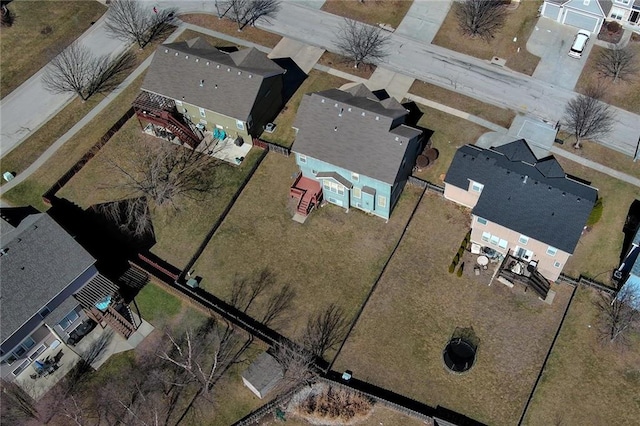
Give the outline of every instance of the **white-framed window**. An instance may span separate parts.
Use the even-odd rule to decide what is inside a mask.
[[[518,241],[521,244],[526,245],[528,243],[529,239],[530,238],[524,235],[520,235]]]
[[[479,223],[483,225],[486,225],[487,224],[487,220],[481,217],[477,217],[476,220]]]
[[[557,251],[558,250],[554,247],[550,246],[549,245],[546,251],[546,254],[553,257],[554,256],[556,255]]]
[[[584,0],[583,3],[586,7],[587,6],[590,4],[590,0]]]
[[[622,20],[624,16],[625,12],[624,9],[619,8],[617,7],[613,7],[611,11],[610,17],[613,19],[620,20]]]
[[[499,241],[500,240],[498,236],[492,235],[490,239],[490,243],[493,245],[498,245]]]
[[[339,195],[344,195],[344,186],[342,185],[327,179],[326,178],[323,182],[323,188],[331,192],[337,193]]]
[[[471,181],[471,190],[474,192],[481,193],[483,189],[484,185],[474,181]]]
[[[630,2],[630,0],[615,0],[615,3],[619,3],[621,4],[628,5]]]
[[[533,256],[533,252],[531,250],[527,250],[524,248],[518,247],[517,246],[515,250],[514,249],[515,257],[523,259],[527,261],[531,260]]]
[[[386,197],[384,196],[380,196],[379,194],[378,199],[378,206],[383,208],[386,207]]]
[[[351,176],[352,180],[358,182],[359,180],[359,174],[357,173],[352,173]]]
[[[555,261],[554,263],[554,267],[556,268],[560,268],[562,265],[559,261]]]
[[[206,118],[206,113],[204,109],[203,108],[199,108],[199,111],[200,117],[205,118]]]
[[[483,232],[481,237],[482,241],[489,242],[491,237],[491,234],[487,232]]]
[[[28,360],[24,360],[16,369],[12,371],[13,376],[17,376],[23,371],[27,368],[30,363],[30,360],[26,359]]]
[[[299,162],[302,163],[306,164],[307,160],[307,159],[306,155],[299,154]]]
[[[354,187],[353,190],[353,197],[357,199],[360,199],[361,197],[361,188]]]
[[[44,352],[47,347],[45,344],[42,344],[39,348],[30,355],[29,358],[31,361],[35,360],[38,356]]]
[[[178,106],[182,106],[183,104],[181,100],[175,100],[175,104]]]
[[[39,313],[39,315],[43,318],[44,318],[52,311],[47,307],[45,306]]]
[[[498,247],[503,248],[501,249],[506,249],[508,245],[508,244],[507,240],[501,239],[500,239],[498,243]]]
[[[244,130],[244,125],[243,121],[239,120],[236,120],[236,125],[238,130]]]
[[[63,318],[58,324],[63,330],[66,330],[74,321],[78,319],[78,313],[74,310],[73,310]]]

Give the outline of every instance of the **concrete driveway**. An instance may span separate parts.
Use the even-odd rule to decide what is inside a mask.
[[[431,43],[445,18],[452,4],[452,0],[415,0],[395,32],[396,33],[427,43]]]
[[[578,29],[570,26],[560,24],[545,17],[540,17],[527,43],[527,50],[533,54],[542,57],[533,75],[537,79],[572,91],[579,78],[595,40],[596,34],[592,35],[583,54],[581,59],[569,57],[568,53]]]

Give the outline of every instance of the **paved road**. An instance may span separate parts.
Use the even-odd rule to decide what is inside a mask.
[[[389,54],[382,66],[418,79],[428,81],[493,104],[536,116],[543,119],[555,122],[561,118],[567,101],[575,96],[574,92],[490,64],[486,61],[467,56],[402,35],[394,33],[390,36]],[[265,29],[330,50],[335,50],[333,45],[336,30],[341,23],[342,18],[302,6],[289,1],[269,23],[263,22],[257,24]],[[613,108],[616,114],[616,123],[612,132],[600,142],[605,145],[631,156],[634,154],[640,133],[640,116],[617,108]]]
[[[45,123],[69,102],[73,99],[75,95],[65,94],[54,95],[47,91],[42,84],[42,77],[45,67],[0,101],[0,154],[4,155],[16,146]],[[127,48],[127,44],[108,36],[104,27],[106,14],[78,39],[80,43],[86,46],[96,55],[111,54],[116,55],[122,52]]]

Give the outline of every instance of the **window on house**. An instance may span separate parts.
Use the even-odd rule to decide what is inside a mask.
[[[352,173],[351,176],[352,180],[357,182],[358,180],[359,182],[359,174],[355,173]]]
[[[557,261],[555,263],[554,261],[554,266],[555,268],[559,268],[563,265],[559,262]]]
[[[74,321],[78,319],[78,314],[74,309],[57,324],[64,330],[66,330]]]
[[[615,7],[613,7],[611,11],[610,17],[613,19],[620,20],[622,20],[624,16],[625,12],[623,9]]]
[[[16,354],[11,353],[7,358],[5,361],[8,365],[12,365],[17,359],[18,358],[14,355]]]
[[[471,190],[478,193],[481,193],[483,189],[484,185],[481,184],[473,181],[471,183]]]
[[[493,245],[498,245],[500,238],[494,235],[492,235],[490,239],[490,243]]]
[[[39,315],[43,318],[45,318],[51,311],[48,307],[44,307],[39,313]]]
[[[508,244],[508,242],[506,240],[500,239],[498,244],[498,248],[499,247],[503,249],[506,249]]]
[[[331,192],[335,193],[339,195],[344,195],[344,186],[330,180],[327,179],[323,181],[323,187],[327,190]]]
[[[47,346],[44,344],[43,343],[40,347],[29,356],[29,359],[33,361],[34,360],[41,354],[46,350]]]
[[[306,164],[307,160],[307,159],[306,155],[299,154],[299,162],[305,164]]]
[[[357,199],[360,199],[361,197],[361,189],[356,187],[354,187],[353,192],[353,197]]]
[[[547,255],[551,256],[555,256],[557,252],[557,249],[551,246],[548,246],[547,251],[546,250]]]
[[[483,225],[486,225],[487,224],[487,220],[481,217],[477,217],[476,220],[479,223]]]
[[[482,241],[489,242],[491,237],[491,234],[487,232],[483,232],[481,237]]]
[[[615,0],[616,3],[625,4],[623,5],[628,5],[630,2],[630,0]]]
[[[199,108],[199,111],[200,117],[205,118],[206,118],[206,113],[204,109],[203,108]]]
[[[344,195],[344,186],[339,184],[337,186],[337,191],[338,195]]]
[[[386,207],[386,197],[384,196],[378,196],[378,206],[383,208]]]
[[[244,130],[244,125],[243,121],[239,120],[236,120],[236,125],[238,130]]]
[[[17,376],[27,368],[30,363],[30,360],[25,360],[11,373],[15,376]]]
[[[178,106],[182,106],[183,104],[181,100],[175,100],[175,104]]]
[[[519,240],[518,240],[520,244],[526,245],[528,243],[529,239],[530,238],[524,235],[520,235]]]
[[[590,0],[584,0],[583,3],[586,7],[587,6],[590,4]]]

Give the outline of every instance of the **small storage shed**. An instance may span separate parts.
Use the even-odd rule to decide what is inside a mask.
[[[268,353],[264,352],[256,358],[254,362],[242,373],[242,378],[244,385],[248,387],[253,393],[261,399],[272,390],[283,377],[283,372],[282,368],[276,359]]]

